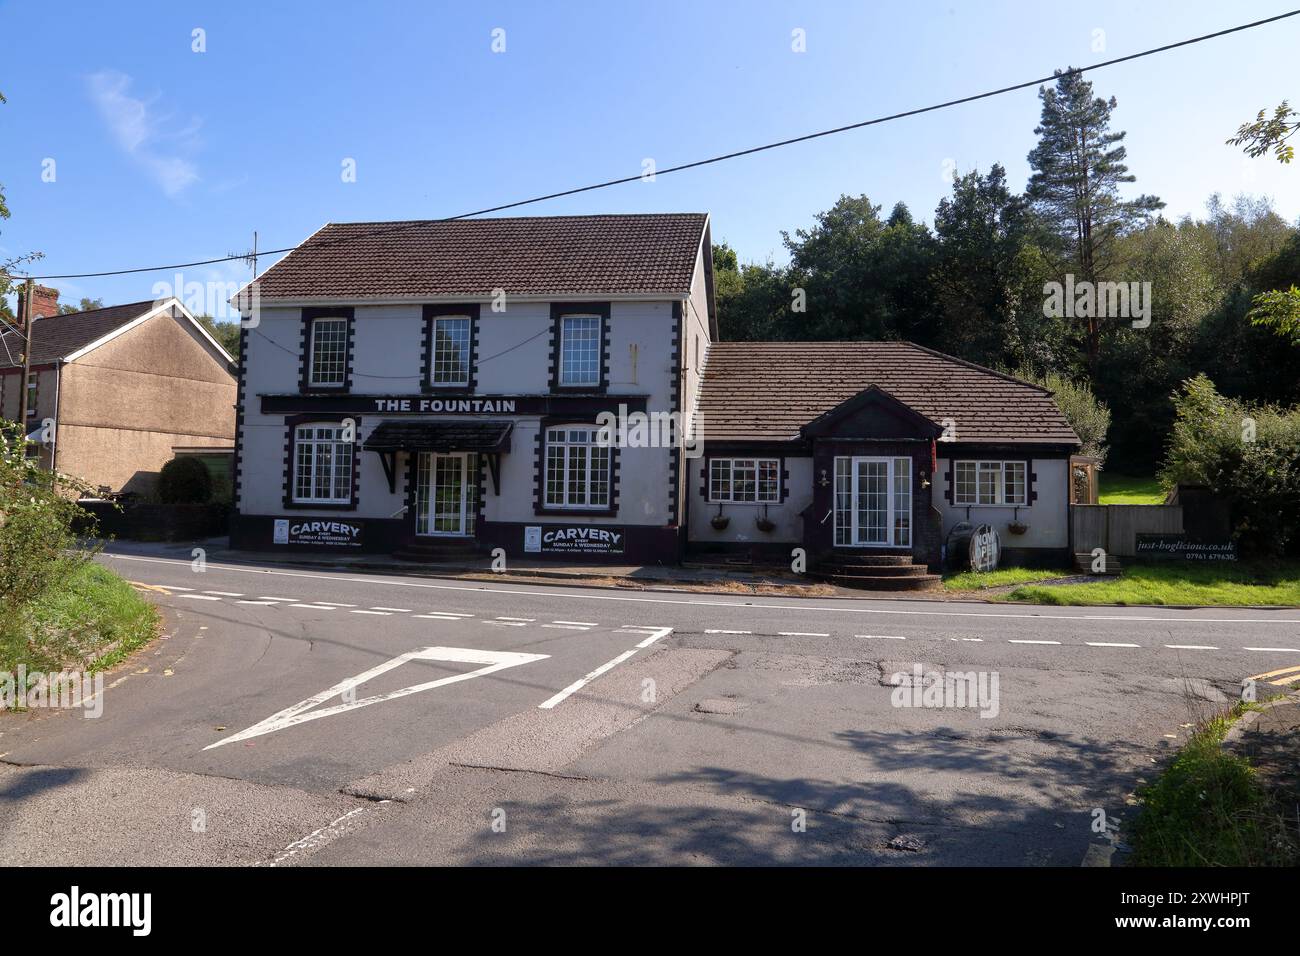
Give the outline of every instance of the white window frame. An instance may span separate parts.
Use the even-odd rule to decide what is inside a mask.
[[[471,374],[473,331],[473,316],[467,315],[439,315],[432,318],[430,353],[429,385],[435,388],[463,388],[469,385]],[[438,331],[439,323],[464,323],[465,333],[463,347],[458,344],[457,350],[463,353],[463,375],[460,379],[439,380],[440,368],[440,355]],[[445,357],[451,352],[443,352]]]
[[[39,391],[38,372],[30,372],[28,376],[26,384],[27,398],[27,415],[29,418],[37,416],[37,402]]]
[[[308,384],[312,387],[340,388],[346,386],[348,340],[348,319],[343,316],[323,316],[312,319],[309,340],[308,369]],[[325,379],[318,377],[317,362],[318,331],[323,323],[342,324],[342,348],[337,379]]]
[[[356,450],[352,443],[342,440],[344,425],[338,422],[306,422],[294,426],[294,443],[291,482],[293,504],[306,505],[352,505],[354,467]],[[327,445],[332,446],[329,462],[329,487],[332,493],[328,497],[314,494],[321,462],[320,449]],[[306,447],[311,449],[308,461],[307,487],[312,493],[306,496],[300,495],[300,481],[303,477],[303,452]],[[335,433],[335,438],[322,438],[316,433],[322,429],[327,429]],[[343,493],[340,497],[335,491],[339,486],[339,470],[343,472]],[[303,435],[307,429],[313,430],[310,436]],[[346,455],[340,455],[340,449],[346,449]]]
[[[600,427],[588,424],[548,426],[544,431],[543,454],[543,507],[548,510],[605,511],[611,509],[612,467],[612,450],[610,445],[599,442]],[[580,494],[575,493],[573,471],[579,464],[582,470]],[[576,433],[584,434],[586,439],[574,439]],[[558,465],[558,477],[553,472],[553,465]]]
[[[912,461],[909,457],[837,456],[834,461],[833,545],[842,548],[911,548],[913,540],[912,516],[913,510]],[[883,509],[877,511],[881,516],[884,540],[870,541],[862,523],[863,506],[862,465],[884,465]]]
[[[577,313],[566,313],[559,317],[559,344],[557,382],[560,387],[570,388],[589,387],[599,387],[602,375],[604,336],[604,319],[600,314]],[[595,355],[590,377],[575,379],[571,378],[570,364],[566,356],[570,340],[569,324],[579,322],[595,324]]]
[[[953,461],[952,499],[955,507],[1029,507],[1029,463],[1023,459],[1009,460],[965,459]],[[1007,495],[1007,481],[1009,472],[1019,474],[1020,493],[1018,497]],[[985,494],[985,484],[983,480],[987,475],[992,481],[992,494]],[[973,487],[974,495],[964,495],[961,490],[963,484]],[[970,469],[970,474],[966,482],[961,481],[963,468]]]
[[[779,504],[781,500],[781,463],[779,458],[759,457],[710,458],[708,473],[708,503],[713,504]],[[737,496],[737,484],[752,483],[753,497]],[[773,476],[765,481],[770,486],[765,498],[763,472],[766,465],[771,471]],[[725,495],[719,494],[719,489],[725,489]],[[721,477],[725,465],[725,478]]]

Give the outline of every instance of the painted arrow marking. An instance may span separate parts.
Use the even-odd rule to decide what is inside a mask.
[[[546,659],[549,655],[436,646],[408,652],[343,681],[324,691],[279,712],[245,730],[207,746],[204,750],[266,734],[309,721],[410,695],[528,663]],[[405,687],[388,693],[347,701],[345,695],[366,682],[409,661],[430,661],[464,663],[484,665],[476,670]],[[311,709],[335,697],[345,697],[345,702],[331,706]]]

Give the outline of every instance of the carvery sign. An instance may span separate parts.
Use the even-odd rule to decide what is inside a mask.
[[[298,519],[275,519],[273,543],[293,545],[319,545],[339,547],[360,547],[362,542],[363,526],[360,522],[317,518]]]
[[[619,527],[576,525],[552,525],[548,526],[530,526],[525,528],[525,552],[540,553],[620,554],[624,551],[624,529]]]

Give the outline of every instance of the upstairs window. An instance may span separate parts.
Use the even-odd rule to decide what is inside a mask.
[[[601,380],[602,318],[597,315],[564,315],[560,323],[560,353],[559,386],[568,387],[599,387]]]
[[[977,505],[997,505],[1022,506],[1027,504],[1027,484],[1026,461],[955,461],[954,466],[953,503],[960,506]]]
[[[309,385],[316,387],[344,387],[346,380],[348,324],[347,318],[320,318],[312,321],[310,339]]]
[[[37,416],[37,408],[38,386],[37,373],[29,373],[26,386],[27,392],[27,414],[28,418]]]
[[[467,386],[470,380],[471,320],[470,316],[446,316],[433,319],[433,358],[430,384],[437,386]]]

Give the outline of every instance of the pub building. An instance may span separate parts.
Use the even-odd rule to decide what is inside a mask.
[[[237,408],[232,546],[244,549],[389,553],[418,562],[503,550],[508,556],[586,564],[672,564],[696,553],[741,553],[786,562],[802,547],[810,569],[866,586],[926,586],[952,530],[967,525],[992,526],[1015,561],[1068,561],[1069,459],[1079,440],[1045,389],[909,343],[720,342],[717,330],[709,220],[706,214],[646,214],[327,224],[262,276],[245,307]]]

